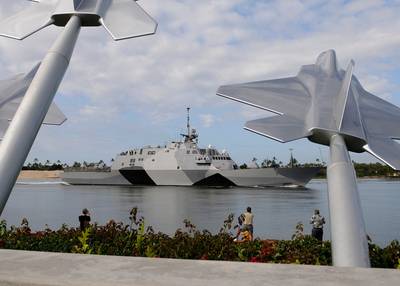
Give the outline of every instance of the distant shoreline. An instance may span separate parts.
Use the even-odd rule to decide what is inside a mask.
[[[19,175],[18,178],[18,180],[31,179],[56,179],[61,177],[61,173],[65,172],[61,170],[47,171],[25,170],[22,170]]]

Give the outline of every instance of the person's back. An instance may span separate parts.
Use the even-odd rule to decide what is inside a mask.
[[[244,224],[247,225],[253,225],[253,221],[254,215],[250,212],[245,212],[244,215]]]
[[[251,239],[252,241],[253,237],[253,230],[254,230],[253,226],[253,222],[254,216],[251,211],[251,208],[249,207],[247,207],[247,211],[243,214],[244,218],[244,221],[242,231],[247,231],[250,233]]]

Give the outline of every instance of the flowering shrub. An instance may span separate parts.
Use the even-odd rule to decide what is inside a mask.
[[[6,221],[0,221],[0,248],[39,251],[110,255],[133,256],[192,259],[261,262],[310,264],[317,265],[332,265],[330,241],[321,242],[308,235],[304,235],[299,223],[292,240],[264,240],[258,239],[239,243],[234,241],[234,235],[230,232],[234,229],[233,222],[234,215],[230,214],[217,234],[213,234],[206,230],[199,231],[189,220],[184,220],[184,229],[178,229],[172,237],[160,232],[156,233],[151,226],[146,227],[144,217],[138,217],[138,212],[135,207],[130,213],[130,224],[126,225],[121,222],[110,221],[104,226],[94,224],[84,231],[64,225],[58,230],[54,231],[48,228],[42,231],[32,232],[26,219],[24,219],[20,227],[7,228]],[[371,262],[372,267],[400,268],[400,245],[398,241],[393,241],[385,248],[369,243]]]

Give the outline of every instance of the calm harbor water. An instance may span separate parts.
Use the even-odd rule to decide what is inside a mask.
[[[30,182],[18,183],[12,193],[3,214],[2,219],[6,219],[9,225],[19,225],[23,217],[27,217],[33,230],[43,229],[47,225],[54,229],[65,223],[71,226],[78,226],[77,218],[83,207],[90,209],[92,220],[104,224],[111,219],[128,223],[129,212],[132,207],[137,206],[147,225],[151,225],[157,231],[173,234],[177,228],[183,228],[183,221],[186,217],[200,229],[207,229],[216,233],[229,213],[241,214],[247,206],[251,206],[255,215],[255,236],[278,239],[290,239],[297,222],[302,221],[305,225],[305,230],[308,234],[312,230],[308,222],[315,208],[320,209],[322,214],[327,218],[328,225],[325,229],[325,238],[329,238],[329,218],[327,202],[327,186],[325,180],[314,180],[309,183],[308,189],[271,188],[209,188],[187,187],[116,187],[94,186],[68,186],[55,181],[51,182]],[[388,180],[359,180],[359,186],[361,199],[368,233],[375,243],[383,245],[394,239],[400,239],[400,181]]]

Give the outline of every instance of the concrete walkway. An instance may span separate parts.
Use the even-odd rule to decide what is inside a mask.
[[[94,285],[168,285],[215,286],[277,285],[281,286],[290,285],[338,285],[342,286],[347,285],[400,285],[400,270],[348,268],[340,268],[317,266],[285,265],[271,264],[227,262],[184,260],[104,256],[32,252],[24,251],[0,250],[0,285],[83,285],[87,286]]]

